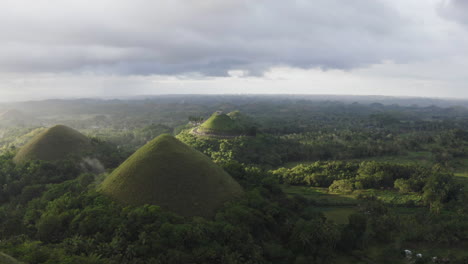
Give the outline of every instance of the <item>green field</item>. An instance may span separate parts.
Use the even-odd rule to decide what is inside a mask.
[[[317,207],[317,212],[322,212],[329,220],[333,221],[337,224],[348,224],[348,218],[350,215],[358,212],[358,208],[351,206],[336,206],[334,207]]]
[[[306,198],[314,201],[317,205],[324,206],[354,206],[358,205],[358,201],[354,195],[350,194],[351,195],[343,194],[332,194],[328,193],[328,189],[326,188],[313,187],[303,186],[287,186],[283,186],[283,190],[286,194],[291,196],[294,195],[299,195]]]
[[[421,196],[417,194],[403,194],[396,191],[388,190],[375,190],[371,189],[367,190],[360,190],[356,191],[351,194],[341,194],[329,193],[327,188],[312,187],[304,186],[283,186],[283,191],[290,196],[299,195],[305,198],[313,201],[316,206],[316,210],[323,213],[327,218],[338,224],[347,224],[349,215],[358,212],[357,208],[361,201],[356,198],[360,194],[371,195],[375,196],[382,202],[396,206],[392,209],[401,214],[411,214],[426,209],[423,207],[413,207],[416,206],[422,206]]]
[[[408,204],[417,205],[421,203],[421,199],[420,195],[412,193],[405,194],[390,190],[376,190],[372,189],[364,190],[357,190],[350,194],[341,194],[329,193],[327,188],[303,186],[284,186],[283,191],[289,195],[300,195],[308,199],[314,200],[315,203],[319,205],[332,206],[338,206],[343,205],[347,206],[359,204],[359,200],[357,200],[358,195],[360,194],[368,196],[372,195],[383,202],[399,206],[404,206]]]
[[[430,166],[433,164],[432,155],[430,152],[424,151],[418,152],[409,152],[404,155],[392,156],[388,156],[372,157],[357,159],[343,160],[346,161],[352,161],[359,162],[366,161],[387,162],[405,164],[416,164],[424,166]],[[311,164],[317,161],[301,161],[297,162],[288,162],[281,167],[290,168],[294,167],[300,164]],[[468,169],[468,163],[466,167]]]

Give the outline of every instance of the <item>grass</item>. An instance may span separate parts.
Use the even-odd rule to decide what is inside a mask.
[[[333,221],[338,224],[347,224],[349,215],[357,212],[358,201],[353,195],[337,194],[329,194],[326,188],[311,187],[297,186],[284,186],[283,189],[284,192],[289,195],[299,195],[306,198],[306,199],[313,200],[317,206],[314,207],[314,211],[322,212],[328,219]]]
[[[283,190],[286,194],[291,196],[294,195],[299,195],[307,199],[312,200],[318,205],[325,206],[354,206],[358,205],[358,200],[353,195],[341,194],[333,194],[329,193],[327,188],[312,187],[304,186],[283,186]]]
[[[394,205],[404,206],[410,204],[421,205],[422,201],[421,195],[416,193],[401,193],[395,190],[383,190],[367,189],[365,190],[359,190],[354,192],[353,195],[357,196],[359,194],[363,194],[368,196],[371,195],[375,196],[382,202]]]
[[[433,166],[432,153],[424,151],[419,152],[409,152],[404,155],[392,156],[369,157],[367,158],[354,159],[344,160],[345,161],[353,161],[357,162],[368,161],[387,162],[403,164],[416,164],[424,166]],[[294,167],[300,164],[311,164],[317,161],[301,161],[299,162],[290,162],[286,163],[283,167],[290,168]]]
[[[24,162],[30,160],[43,160],[50,161],[61,160],[72,155],[76,155],[90,149],[92,145],[90,140],[85,136],[79,132],[71,128],[61,125],[57,125],[47,129],[35,136],[19,150],[13,160],[17,163]]]
[[[409,204],[417,205],[421,203],[421,196],[415,193],[404,194],[393,190],[377,190],[373,189],[361,190],[357,190],[350,194],[341,194],[329,193],[327,188],[303,186],[284,186],[283,191],[289,195],[299,195],[315,202],[316,204],[326,206],[347,206],[358,205],[359,201],[357,198],[359,194],[370,195],[376,196],[380,200],[385,203],[400,206],[405,206]]]
[[[433,163],[432,155],[431,152],[425,151],[421,151],[417,152],[409,152],[404,155],[392,156],[386,156],[374,157],[358,159],[354,159],[352,160],[359,161],[368,161],[387,162],[405,164],[413,164],[417,163],[418,165],[427,166],[431,166]]]
[[[403,194],[396,191],[388,190],[376,190],[372,189],[366,190],[359,190],[349,194],[341,194],[329,193],[327,188],[312,187],[304,186],[283,186],[283,190],[286,194],[291,196],[298,195],[313,201],[316,206],[315,210],[323,213],[328,219],[333,221],[338,224],[347,224],[349,215],[357,212],[357,208],[361,201],[357,199],[358,194],[375,195],[380,200],[385,203],[391,204],[397,206],[392,209],[399,214],[412,214],[426,209],[422,207],[414,207],[414,205],[421,205],[421,196],[417,194]],[[412,207],[405,207],[409,205]]]
[[[464,186],[468,187],[468,172],[459,172],[455,173],[455,178],[459,183],[464,185]]]
[[[455,173],[456,178],[458,181],[466,186],[468,186],[468,159],[459,159],[457,163],[458,165],[455,169]]]
[[[153,204],[161,206],[184,216],[202,216],[209,217],[214,215],[215,210],[228,200],[240,195],[243,191],[240,185],[228,174],[214,163],[205,155],[181,142],[172,136],[166,134],[157,137],[138,150],[106,178],[100,188],[103,193],[122,203],[132,205]]]
[[[348,220],[349,216],[353,214],[358,212],[357,208],[348,206],[349,207],[338,206],[336,207],[317,207],[316,210],[323,213],[327,219],[331,220],[337,224],[348,224]]]

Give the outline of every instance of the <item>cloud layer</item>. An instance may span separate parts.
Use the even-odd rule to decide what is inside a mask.
[[[229,70],[243,70],[258,76],[272,67],[287,66],[300,68],[351,69],[385,61],[406,62],[423,58],[428,51],[425,43],[433,41],[431,36],[420,30],[410,18],[402,16],[390,1],[376,0],[318,0],[314,1],[302,0],[287,1],[281,0],[208,0],[202,1],[180,0],[102,0],[98,1],[70,0],[4,0],[0,9],[0,70],[6,72],[87,72],[126,75],[201,73],[210,76],[226,75]]]
[[[95,96],[122,96],[139,94],[198,93],[287,93],[364,94],[459,97],[468,98],[468,1],[464,0],[245,0],[36,0],[1,0],[0,5],[0,101],[34,99]]]
[[[447,0],[440,2],[438,9],[440,13],[443,17],[447,19],[452,20],[465,25],[466,26],[468,26],[468,1],[464,0]]]

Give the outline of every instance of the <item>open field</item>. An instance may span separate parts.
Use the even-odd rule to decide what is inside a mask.
[[[346,161],[352,161],[359,162],[366,161],[389,162],[393,163],[410,164],[416,164],[426,166],[431,166],[433,163],[432,157],[430,152],[424,151],[418,152],[409,152],[404,155],[372,157],[356,159],[343,160]],[[300,161],[298,162],[291,162],[287,163],[282,167],[290,168],[294,167],[300,164],[311,164],[317,161]]]
[[[351,194],[337,194],[328,192],[327,188],[300,186],[284,186],[283,191],[290,196],[299,195],[313,201],[316,206],[316,211],[321,212],[329,219],[338,224],[347,224],[349,215],[358,212],[358,207],[361,201],[357,199],[358,194],[373,195],[385,203],[395,206],[393,209],[400,214],[413,214],[425,209],[422,205],[421,197],[416,194],[403,194],[390,190],[362,190],[356,191]]]
[[[284,186],[283,189],[284,192],[289,195],[299,195],[308,199],[313,200],[317,205],[326,206],[358,206],[358,201],[354,195],[350,194],[351,195],[343,194],[333,194],[329,193],[327,188],[312,187],[304,186]]]
[[[329,207],[318,207],[316,208],[317,212],[322,212],[325,216],[328,219],[336,223],[337,224],[348,224],[348,217],[353,214],[358,212],[358,211],[357,207],[351,206],[333,206]]]
[[[383,202],[399,206],[404,206],[409,204],[413,205],[417,205],[421,203],[421,199],[420,195],[412,193],[404,194],[391,190],[376,190],[372,189],[364,190],[357,190],[350,194],[341,194],[329,193],[327,188],[303,186],[284,186],[283,191],[289,195],[300,195],[308,199],[314,200],[316,204],[328,206],[345,206],[358,205],[359,201],[357,198],[359,194],[369,196],[374,196]]]

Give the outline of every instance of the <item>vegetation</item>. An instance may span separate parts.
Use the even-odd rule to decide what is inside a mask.
[[[88,100],[17,103],[2,107],[19,109],[36,121],[29,123],[0,123],[0,251],[23,263],[133,263],[295,263],[432,263],[432,257],[437,257],[439,262],[466,263],[468,240],[468,150],[468,109],[453,105],[465,103],[416,99],[370,98],[341,98],[344,102],[319,100],[305,96],[297,97],[194,96],[190,97],[165,96],[143,100]],[[13,161],[17,149],[56,122],[76,128],[87,137],[93,148],[78,160],[71,156],[55,161],[33,160],[17,163]],[[225,112],[230,119],[240,124],[256,123],[256,137],[234,135],[226,137],[198,136],[190,132],[203,118],[218,110]],[[215,187],[220,179],[226,180],[228,189],[243,189],[243,195],[220,199]],[[185,210],[179,211],[151,198],[161,194],[168,195],[170,204],[185,202]],[[405,257],[405,248],[415,253],[409,258]],[[152,140],[163,133],[173,133],[178,140],[167,134]]]
[[[207,157],[171,136],[166,134],[159,136],[138,150],[102,182],[102,192],[118,201],[128,204],[134,205],[155,204],[171,210],[183,216],[213,216],[216,209],[220,207],[223,203],[241,194],[242,190],[238,183]]]

